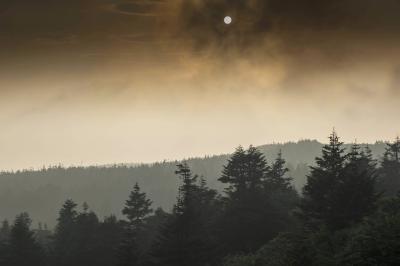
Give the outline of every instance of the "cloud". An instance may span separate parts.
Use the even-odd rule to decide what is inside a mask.
[[[128,72],[132,69],[145,71],[149,68],[159,68],[158,73],[167,65],[179,68],[175,76],[196,77],[200,80],[217,79],[221,72],[236,72],[253,77],[261,89],[270,89],[270,82],[258,76],[264,76],[274,80],[273,87],[286,92],[311,94],[317,89],[319,84],[337,83],[346,86],[363,87],[352,81],[361,77],[359,68],[373,68],[382,65],[381,61],[386,61],[384,69],[392,72],[400,55],[400,37],[398,33],[400,26],[400,1],[396,0],[352,0],[342,1],[320,0],[116,0],[63,0],[59,1],[45,0],[20,0],[10,1],[0,0],[0,10],[8,10],[0,18],[0,22],[4,30],[0,33],[0,56],[14,62],[32,57],[41,62],[39,66],[54,65],[54,61],[46,62],[46,58],[51,54],[57,64],[69,64],[70,69],[79,69],[80,65],[89,65],[99,71],[111,71],[112,67],[124,66],[115,72]],[[233,23],[228,26],[222,22],[225,15],[233,16]],[[279,82],[269,74],[261,71],[279,72]],[[394,77],[393,85],[398,83]],[[320,90],[330,90],[324,87]],[[86,62],[87,57],[92,61]]]

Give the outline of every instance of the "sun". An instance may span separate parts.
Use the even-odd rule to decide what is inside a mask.
[[[228,25],[232,23],[232,18],[229,16],[225,16],[224,21],[224,23]]]

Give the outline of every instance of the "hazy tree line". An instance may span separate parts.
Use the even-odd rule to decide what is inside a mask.
[[[186,162],[178,164],[175,172],[179,181],[178,191],[172,211],[166,212],[160,208],[153,210],[151,200],[138,183],[133,187],[125,202],[122,212],[124,220],[111,216],[100,219],[85,202],[80,208],[72,199],[65,201],[58,213],[57,225],[53,231],[41,225],[35,230],[31,229],[31,220],[26,212],[18,215],[11,223],[3,221],[0,231],[0,265],[11,266],[33,265],[88,266],[92,265],[117,266],[143,265],[204,266],[219,265],[232,266],[301,265],[400,265],[400,197],[397,193],[400,189],[400,138],[388,144],[381,160],[376,160],[368,146],[362,147],[356,144],[347,150],[334,131],[309,171],[306,183],[301,193],[296,192],[282,152],[278,152],[275,159],[268,161],[260,150],[251,146],[247,150],[239,146],[225,163],[218,179],[225,188],[223,194],[208,186],[205,178],[194,174]]]
[[[154,206],[159,206],[166,210],[170,210],[175,203],[179,185],[179,181],[174,174],[178,162],[172,161],[166,161],[152,164],[136,165],[117,165],[82,167],[70,167],[66,168],[61,166],[47,167],[35,170],[23,170],[0,173],[0,221],[6,219],[12,220],[20,211],[28,211],[36,227],[38,222],[47,223],[50,229],[54,227],[57,219],[57,210],[68,197],[79,203],[87,202],[91,208],[100,218],[113,213],[120,219],[122,207],[130,190],[137,181],[141,188],[153,202]],[[294,186],[299,193],[306,182],[306,176],[309,172],[309,166],[314,165],[314,158],[321,155],[322,144],[316,141],[308,140],[303,140],[298,142],[291,142],[280,144],[271,144],[256,147],[265,155],[268,162],[272,162],[280,150],[284,155],[289,172]],[[222,192],[227,184],[218,181],[224,164],[231,155],[219,155],[200,158],[186,159],[187,163],[193,172],[202,176],[206,179],[209,187]],[[380,142],[369,145],[375,158],[380,158],[384,152],[386,143]],[[350,144],[343,145],[348,151],[352,148]]]

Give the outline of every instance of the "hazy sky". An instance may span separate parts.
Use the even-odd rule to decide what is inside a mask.
[[[230,152],[238,145],[261,144],[308,138],[324,141],[334,126],[344,140],[350,142],[357,138],[358,142],[393,139],[400,131],[400,0],[131,0],[0,0],[0,169],[14,169],[53,164],[96,164],[130,162],[144,162]],[[233,24],[225,25],[223,21],[226,14],[233,18]]]

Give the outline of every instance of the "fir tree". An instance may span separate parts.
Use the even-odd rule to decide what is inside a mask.
[[[370,214],[375,210],[375,206],[380,194],[376,193],[376,182],[377,178],[376,173],[376,163],[372,158],[371,152],[368,147],[363,151],[359,150],[361,149],[359,145],[354,144],[352,148],[342,172],[340,176],[336,191],[332,200],[335,204],[336,208],[334,210],[335,212],[332,217],[332,222],[339,228],[343,228],[349,225],[360,222],[364,217]]]
[[[4,241],[8,240],[10,233],[11,229],[10,231],[10,226],[8,220],[4,220],[2,223],[0,230],[0,242],[6,242]]]
[[[226,192],[225,203],[225,210],[221,219],[219,227],[220,237],[226,253],[239,252],[248,252],[253,251],[258,248],[277,233],[281,225],[279,220],[283,217],[277,217],[276,212],[266,187],[268,175],[271,171],[262,153],[251,145],[247,151],[239,147],[231,157],[228,162],[224,167],[220,181],[228,185]]]
[[[386,196],[395,196],[400,189],[400,139],[398,136],[394,143],[387,143],[387,147],[382,160],[380,171],[380,179],[381,187],[384,192]]]
[[[286,166],[286,162],[283,158],[282,155],[282,151],[280,150],[277,156],[268,173],[268,178],[267,183],[275,189],[285,190],[289,190],[293,189],[291,184],[292,178],[287,176],[287,174],[289,170]]]
[[[103,222],[99,224],[98,229],[98,233],[95,239],[97,240],[96,250],[97,254],[95,260],[96,258],[96,263],[91,264],[98,266],[102,265],[107,266],[114,266],[118,265],[119,261],[119,252],[118,248],[120,244],[123,239],[125,233],[122,221],[118,221],[118,219],[113,215],[104,218]]]
[[[159,265],[184,266],[189,265],[198,266],[205,265],[205,263],[212,260],[212,244],[210,240],[210,232],[208,226],[208,222],[212,216],[206,216],[204,211],[210,209],[210,204],[214,201],[215,195],[212,191],[207,188],[204,181],[198,184],[198,176],[192,174],[187,163],[177,165],[178,169],[176,173],[181,180],[177,202],[174,207],[173,213],[168,220],[160,230],[160,234],[152,252],[154,258],[155,264]]]
[[[11,230],[10,227],[8,220],[4,220],[0,229],[0,265],[6,265],[6,261],[8,254],[8,243]]]
[[[141,192],[141,191],[139,186],[137,182],[134,186],[133,190],[130,194],[128,199],[122,212],[128,219],[128,223],[125,227],[125,234],[122,242],[119,248],[119,265],[124,266],[139,265],[141,256],[143,255],[139,245],[138,240],[140,234],[143,229],[144,224],[144,220],[148,215],[152,213],[151,204],[153,203],[147,198],[145,193]]]
[[[322,153],[322,157],[316,159],[317,166],[311,168],[311,173],[308,177],[307,183],[304,189],[304,197],[302,201],[301,208],[303,217],[308,225],[320,227],[325,226],[331,230],[341,229],[351,224],[359,221],[373,210],[378,196],[375,191],[376,177],[375,162],[372,157],[369,147],[360,152],[360,146],[356,144],[352,146],[351,151],[347,154],[344,153],[343,143],[339,141],[338,135],[334,131],[330,137],[330,143],[324,146]]]
[[[307,183],[303,190],[303,197],[301,205],[302,215],[307,224],[314,226],[323,223],[330,223],[331,217],[335,215],[336,211],[334,204],[335,204],[332,200],[336,191],[340,176],[343,170],[346,159],[346,155],[344,153],[343,143],[339,141],[339,138],[334,130],[329,139],[329,144],[325,145],[322,150],[322,157],[316,157],[316,166],[311,167],[311,172],[307,179]]]
[[[97,216],[94,212],[89,210],[88,204],[86,202],[82,204],[83,211],[77,214],[75,225],[72,234],[72,243],[74,248],[73,252],[74,262],[72,265],[76,266],[97,265],[101,265],[96,260],[99,255],[97,253],[97,248],[99,244],[97,240],[99,233],[102,233],[99,230],[99,220]]]
[[[134,229],[140,228],[143,224],[144,219],[152,212],[151,206],[152,204],[151,200],[147,199],[146,194],[140,190],[138,183],[134,185],[133,191],[130,193],[129,198],[126,202],[124,208],[121,212],[127,217],[130,226]]]
[[[54,261],[60,265],[73,265],[76,258],[75,254],[74,254],[77,248],[77,245],[75,237],[76,221],[78,214],[76,210],[77,204],[69,199],[63,205],[59,212],[59,216],[57,220],[57,224],[55,230],[53,245],[54,247]]]
[[[264,179],[265,180],[270,169],[263,154],[253,146],[250,146],[248,150],[244,150],[240,145],[230,158],[223,169],[222,175],[218,180],[228,185],[226,192],[231,200],[239,199],[262,188]]]
[[[33,265],[37,266],[44,265],[44,253],[42,249],[35,239],[33,231],[30,230],[31,220],[27,213],[23,213],[17,216],[11,229],[9,242],[6,262],[4,265],[15,266],[28,266]]]

